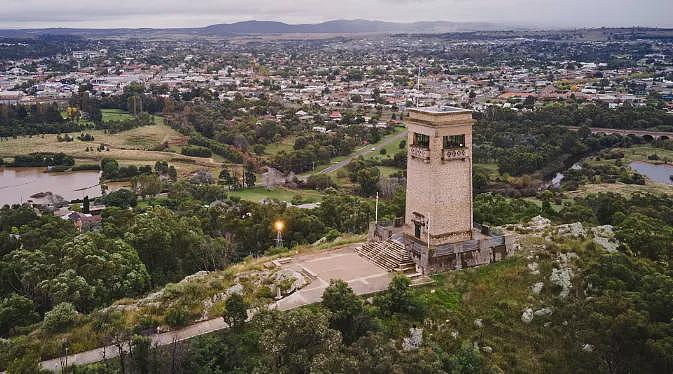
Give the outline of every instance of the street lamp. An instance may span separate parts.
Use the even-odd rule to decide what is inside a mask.
[[[280,220],[279,220],[274,223],[274,229],[275,229],[277,233],[276,239],[276,247],[279,248],[283,246],[282,232],[285,226],[284,222]]]

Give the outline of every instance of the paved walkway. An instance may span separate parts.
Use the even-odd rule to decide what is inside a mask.
[[[346,281],[358,295],[375,293],[386,289],[393,276],[372,262],[358,255],[353,251],[358,244],[338,249],[320,253],[298,256],[291,262],[283,265],[283,267],[314,275],[307,286],[269,306],[284,311],[321,301],[324,289],[328,286],[331,279],[340,279]],[[224,329],[228,327],[221,317],[210,320],[199,322],[182,329],[150,336],[154,345],[163,346]],[[68,367],[90,364],[119,356],[118,347],[108,346],[68,356],[67,363]],[[56,372],[60,371],[65,361],[59,358],[40,362],[43,368]],[[124,352],[128,352],[127,346]]]

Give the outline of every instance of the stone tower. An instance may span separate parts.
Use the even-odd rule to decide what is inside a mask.
[[[405,223],[404,232],[407,239],[428,247],[460,242],[473,239],[472,182],[472,126],[474,122],[471,111],[452,107],[424,108],[410,109],[407,121],[408,139],[407,181]]]
[[[373,222],[370,226],[368,242],[357,250],[359,254],[370,259],[386,269],[404,272],[415,265],[416,274],[428,274],[491,263],[505,258],[515,249],[514,236],[501,233],[499,229],[473,223],[472,188],[472,126],[474,122],[471,111],[452,107],[410,109],[406,121],[408,136],[407,185],[405,219],[401,234],[398,226]]]

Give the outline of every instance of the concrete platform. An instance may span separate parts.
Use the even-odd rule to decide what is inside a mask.
[[[374,293],[385,290],[392,279],[393,275],[369,260],[358,255],[355,251],[356,245],[352,245],[337,250],[295,257],[293,261],[282,265],[283,268],[291,269],[297,271],[312,274],[314,277],[309,284],[299,291],[279,301],[276,305],[279,310],[286,310],[321,301],[323,292],[333,278],[345,281],[353,290],[358,295]]]

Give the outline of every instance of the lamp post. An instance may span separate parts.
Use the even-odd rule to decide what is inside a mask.
[[[285,224],[283,221],[277,220],[274,224],[274,229],[276,230],[277,234],[275,241],[276,241],[276,247],[279,248],[283,246],[282,232],[284,228]]]

